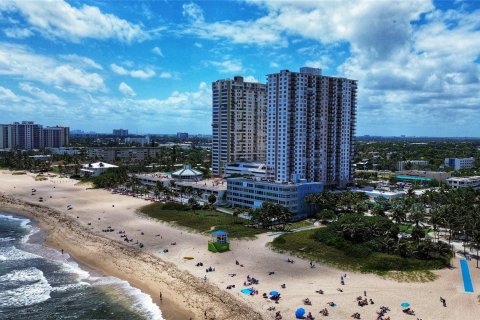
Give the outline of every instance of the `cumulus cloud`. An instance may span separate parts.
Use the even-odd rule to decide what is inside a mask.
[[[102,77],[98,74],[85,71],[84,69],[61,60],[34,53],[28,47],[24,46],[0,43],[0,75],[9,76],[32,81],[37,81],[45,84],[52,85],[61,90],[74,92],[83,91],[92,92],[105,91],[106,89]]]
[[[133,24],[112,14],[104,13],[97,7],[84,4],[78,8],[62,0],[57,0],[46,2],[40,1],[7,0],[0,9],[5,11],[16,12],[22,16],[31,27],[35,31],[40,33],[47,37],[60,38],[76,42],[83,38],[100,39],[116,39],[119,41],[129,43],[135,40],[143,40],[149,37],[142,29],[139,25]]]
[[[115,64],[111,64],[110,66],[113,72],[119,75],[127,75],[134,78],[145,79],[151,78],[152,77],[156,74],[154,70],[148,68],[144,70],[139,69],[135,70],[128,70],[125,68],[121,66],[119,66]]]
[[[20,83],[19,85],[20,89],[29,94],[33,97],[38,99],[41,101],[46,103],[50,105],[52,104],[55,105],[64,106],[66,105],[65,101],[64,101],[56,95],[52,93],[48,93],[41,89],[33,86],[27,83]]]
[[[132,97],[136,96],[136,92],[129,86],[126,83],[122,82],[121,82],[118,88],[118,89],[124,96],[128,97]]]

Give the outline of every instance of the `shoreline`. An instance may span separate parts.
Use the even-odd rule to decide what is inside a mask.
[[[205,304],[196,304],[185,296],[200,298],[204,294],[203,301],[206,297],[211,303],[218,299],[214,306],[208,306],[209,311],[215,310],[214,315],[225,315],[220,319],[261,319],[260,315],[241,303],[233,300],[234,298],[222,292],[213,285],[204,283],[187,272],[178,270],[173,264],[161,260],[147,253],[101,236],[76,223],[73,219],[53,209],[2,195],[0,199],[0,209],[9,212],[32,219],[45,234],[43,245],[59,250],[63,249],[78,263],[104,275],[113,276],[126,281],[132,286],[151,296],[153,302],[161,308],[162,316],[165,320],[196,319],[204,319]],[[194,290],[187,292],[174,287],[182,286],[182,282]],[[181,273],[169,279],[163,279],[162,275],[175,274]],[[115,257],[112,259],[104,259],[103,256]],[[162,302],[158,297],[162,291]],[[217,312],[223,308],[223,312]]]

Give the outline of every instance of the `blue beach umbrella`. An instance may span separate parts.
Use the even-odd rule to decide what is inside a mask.
[[[410,306],[411,305],[407,302],[405,301],[401,303],[401,306],[404,308],[406,308]]]
[[[300,318],[304,316],[305,312],[305,309],[303,308],[298,308],[295,313],[296,318]]]
[[[270,291],[269,295],[273,296],[281,294],[277,291]]]

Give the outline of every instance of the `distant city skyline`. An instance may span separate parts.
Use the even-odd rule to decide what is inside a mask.
[[[134,134],[187,132],[191,134],[211,134],[212,112],[211,82],[241,75],[245,80],[266,83],[266,76],[284,69],[297,70],[303,66],[322,68],[322,74],[358,80],[357,135],[385,136],[480,137],[480,32],[478,26],[480,19],[480,2],[472,0],[438,1],[423,0],[393,1],[380,0],[338,1],[222,1],[220,8],[217,1],[141,1],[55,1],[51,2],[6,0],[0,3],[0,123],[29,120],[107,134],[118,128],[125,128]]]

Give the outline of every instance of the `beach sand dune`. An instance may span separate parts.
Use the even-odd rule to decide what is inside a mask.
[[[311,269],[307,261],[272,251],[266,246],[274,238],[269,234],[260,235],[254,240],[232,240],[230,253],[216,254],[207,251],[208,236],[192,232],[147,218],[138,214],[136,210],[149,202],[142,199],[113,194],[106,190],[88,189],[72,180],[63,178],[50,178],[46,181],[35,181],[33,175],[13,175],[7,171],[0,171],[0,192],[3,196],[0,208],[20,211],[33,217],[48,231],[47,245],[62,248],[88,266],[129,281],[133,285],[152,295],[153,300],[160,305],[167,319],[203,319],[206,311],[207,318],[224,319],[273,319],[276,311],[280,311],[284,319],[293,319],[295,310],[299,307],[303,307],[317,318],[323,318],[318,312],[325,307],[330,311],[329,319],[349,319],[354,312],[359,312],[363,319],[376,319],[378,310],[381,305],[389,306],[391,310],[387,315],[394,319],[477,319],[480,312],[480,305],[475,294],[465,294],[457,259],[454,263],[455,268],[437,271],[438,280],[425,283],[401,283],[368,274],[353,273],[317,264],[317,268]],[[247,276],[258,278],[261,283],[253,285],[260,293],[253,296],[240,293]],[[374,300],[375,304],[359,308],[355,298],[362,295],[367,290],[367,298]],[[263,292],[268,293],[273,290],[280,291],[281,297],[279,304],[261,297]],[[480,273],[471,260],[470,269],[475,288],[480,288]],[[400,304],[407,300],[416,312],[416,317],[403,314]],[[134,241],[127,243],[118,233],[120,229]],[[302,300],[307,297],[312,301],[312,306],[303,306]],[[446,309],[440,304],[440,295],[448,301]],[[344,287],[340,283],[340,276],[347,274]],[[109,227],[115,228],[115,232],[102,232]],[[215,272],[204,272],[210,266],[215,268]],[[326,304],[332,300],[337,306],[333,308]],[[145,245],[142,250],[136,244],[137,240]],[[43,197],[46,201],[38,204],[38,197]],[[287,258],[295,259],[295,264],[288,263]],[[320,289],[325,290],[323,295],[314,292]],[[230,285],[236,285],[231,291],[225,288]],[[31,188],[36,188],[35,196],[31,195]],[[202,262],[204,267],[196,267],[197,262]],[[163,301],[159,301],[159,292],[162,292]],[[244,266],[235,265],[236,259]],[[167,248],[169,253],[159,253]],[[68,203],[74,208],[67,210]],[[185,261],[184,257],[194,257]],[[267,310],[274,307],[274,311]]]

